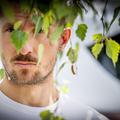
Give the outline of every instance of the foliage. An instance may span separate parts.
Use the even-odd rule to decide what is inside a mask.
[[[92,54],[96,57],[94,58],[98,58],[98,56],[100,53],[103,47],[103,43],[96,43],[92,48]]]
[[[44,45],[43,44],[39,44],[38,49],[38,61],[37,65],[41,63],[39,62],[41,62],[44,50]]]
[[[120,45],[118,43],[111,39],[106,39],[106,53],[108,57],[112,59],[114,65],[114,67],[117,61],[118,61],[118,57],[120,52]]]
[[[15,47],[18,54],[19,53],[20,49],[24,46],[27,41],[28,37],[28,33],[24,32],[20,30],[14,30],[11,34],[11,41]]]
[[[86,24],[79,24],[77,29],[76,32],[77,36],[83,41],[84,40],[86,36],[87,28],[88,28]]]
[[[60,116],[55,116],[54,113],[53,113],[48,110],[46,110],[42,112],[41,111],[40,116],[42,120],[65,120]]]
[[[92,52],[96,59],[97,58],[98,58],[99,55],[102,50],[103,46],[107,47],[106,48],[106,53],[109,58],[111,58],[114,65],[114,67],[117,61],[118,61],[118,57],[120,52],[120,47],[119,43],[118,43],[110,38],[108,38],[105,36],[103,36],[100,32],[99,34],[95,34],[93,35],[93,39],[96,43],[92,48]]]
[[[60,37],[60,36],[63,32],[64,27],[62,26],[58,27],[57,28],[55,31],[56,32],[53,32],[50,36],[51,43],[55,44],[56,43],[57,43]]]
[[[5,74],[4,69],[0,69],[0,80],[2,80],[3,79]]]

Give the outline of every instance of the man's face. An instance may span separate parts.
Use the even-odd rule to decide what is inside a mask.
[[[26,23],[26,20],[24,16],[19,15],[19,13],[17,13],[16,19],[22,21],[22,30],[27,32],[29,33],[29,37],[27,42],[20,51],[18,55],[16,51],[16,50],[10,39],[11,39],[10,34],[11,36],[12,29],[12,25],[5,19],[2,21],[1,32],[0,40],[2,56],[2,61],[6,70],[6,72],[13,82],[17,84],[34,84],[41,83],[53,70],[56,60],[56,58],[58,50],[58,44],[52,44],[47,36],[44,32],[42,32],[36,35],[36,37],[33,37],[35,25],[29,20]],[[43,44],[44,46],[44,50],[43,54],[42,59],[39,65],[37,67],[38,55],[38,48],[39,44]],[[54,27],[50,27],[49,31],[49,35],[53,30],[54,32]]]

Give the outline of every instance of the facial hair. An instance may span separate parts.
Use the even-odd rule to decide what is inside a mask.
[[[20,77],[18,76],[16,71],[14,70],[9,70],[7,63],[4,56],[2,54],[2,61],[4,68],[6,72],[6,76],[10,78],[11,82],[17,85],[32,85],[41,84],[45,82],[50,75],[51,74],[53,73],[54,65],[56,64],[53,64],[50,70],[44,75],[43,76],[39,70],[35,71],[31,78],[29,79],[20,79]],[[11,61],[16,60],[22,60],[20,59],[24,60],[33,61],[37,61],[36,59],[29,56],[24,56],[18,55],[18,56],[11,59]],[[21,75],[25,75],[24,76],[28,74],[29,71],[26,69],[22,69],[21,71]]]

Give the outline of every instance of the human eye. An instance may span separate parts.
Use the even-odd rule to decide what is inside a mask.
[[[12,24],[7,24],[4,28],[4,32],[12,32],[14,29]]]

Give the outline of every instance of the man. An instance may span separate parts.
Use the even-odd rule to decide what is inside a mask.
[[[41,31],[34,37],[35,24],[28,18],[27,13],[21,11],[19,5],[15,3],[11,5],[14,6],[14,10],[15,16],[16,21],[22,21],[19,29],[24,32],[28,33],[28,40],[21,48],[18,53],[14,45],[11,41],[11,35],[14,30],[13,26],[3,14],[1,20],[1,25],[0,32],[1,30],[0,41],[1,57],[2,61],[5,71],[5,76],[2,83],[0,85],[0,118],[6,120],[10,119],[11,120],[39,120],[41,116],[39,116],[42,111],[49,110],[55,114],[53,115],[58,115],[68,120],[108,120],[106,118],[91,108],[83,105],[70,98],[68,98],[61,94],[54,84],[53,72],[54,66],[56,62],[58,52],[62,51],[67,43],[70,37],[71,31],[70,29],[65,29],[59,38],[58,42],[54,44],[51,44],[49,35],[56,30],[57,23],[50,25],[48,31],[48,35],[46,35],[44,31]],[[38,65],[38,54],[39,44],[42,44],[44,47],[43,51],[42,58]]]

